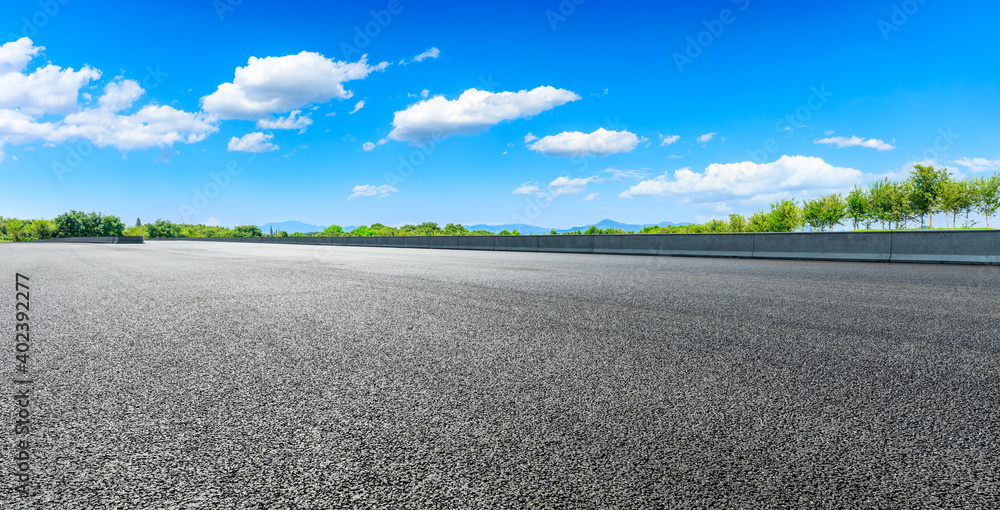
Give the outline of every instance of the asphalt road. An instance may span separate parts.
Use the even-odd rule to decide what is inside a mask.
[[[169,242],[138,245],[0,244],[3,359],[3,492],[0,508],[597,508],[998,508],[1000,501],[1000,267],[847,263]],[[31,498],[12,493],[14,271],[31,277]]]

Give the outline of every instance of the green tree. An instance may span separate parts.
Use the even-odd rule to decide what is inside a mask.
[[[25,222],[19,219],[12,218],[6,220],[6,232],[8,237],[14,242],[20,242],[26,240],[26,234],[24,230]]]
[[[289,235],[287,232],[287,231],[282,230],[278,232],[277,236],[280,237],[289,237]]]
[[[444,235],[468,235],[469,233],[468,229],[463,226],[464,225],[458,224],[448,223],[444,229]]]
[[[240,226],[236,226],[232,229],[236,237],[262,237],[263,233],[259,226],[252,225],[244,225]]]
[[[958,213],[962,209],[965,199],[964,194],[964,183],[953,179],[949,175],[940,181],[938,189],[937,199],[939,210],[945,213],[946,219],[946,227],[949,226],[948,219],[948,215],[951,214],[956,218]],[[951,228],[957,228],[957,224],[953,224]]]
[[[805,226],[802,210],[794,200],[784,199],[771,204],[771,210],[769,214],[771,227],[773,231],[782,232],[791,232],[799,229]]]
[[[809,226],[811,230],[824,230],[825,225],[824,212],[824,197],[818,197],[814,199],[805,201],[803,202],[803,219]]]
[[[181,226],[166,220],[159,219],[152,223],[144,225],[149,238],[169,238],[180,237],[182,228]]]
[[[727,229],[730,232],[747,232],[747,220],[742,215],[733,213],[729,215]]]
[[[99,236],[122,236],[126,227],[119,218],[115,216],[100,216]]]
[[[867,190],[856,185],[850,192],[846,200],[846,216],[852,220],[854,230],[858,230],[859,224],[867,220],[870,213],[869,196]]]
[[[995,174],[989,178],[979,178],[976,182],[978,202],[977,207],[977,211],[985,216],[987,229],[989,227],[989,217],[995,214],[1000,206],[1000,174]]]
[[[344,232],[341,226],[337,225],[330,225],[323,231],[318,235],[326,237],[337,237],[344,236]]]
[[[913,186],[913,193],[911,199],[914,209],[921,211],[921,224],[923,224],[923,215],[927,215],[929,219],[929,225],[933,229],[933,214],[936,210],[941,181],[949,177],[946,170],[938,170],[932,166],[914,165],[914,169],[911,173],[909,179]]]
[[[774,231],[774,227],[772,225],[772,219],[771,215],[762,211],[757,211],[748,219],[748,232],[770,232]]]
[[[503,229],[497,234],[500,235],[504,236],[515,235],[505,229]]]

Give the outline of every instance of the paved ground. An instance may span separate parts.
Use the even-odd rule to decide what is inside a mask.
[[[3,351],[4,453],[11,445],[14,271],[30,276],[34,384],[32,406],[33,508],[322,508],[345,507],[479,508],[604,507],[641,508],[923,508],[1000,507],[1000,267],[976,267],[351,248],[150,241],[144,245],[0,244]],[[1,509],[30,506],[11,492],[11,455],[3,454]]]

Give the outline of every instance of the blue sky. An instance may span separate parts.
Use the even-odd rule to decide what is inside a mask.
[[[0,216],[50,218],[69,209],[105,212],[123,217],[231,225],[296,220],[317,224],[526,223],[563,229],[609,218],[625,222],[700,221],[734,212],[748,214],[781,197],[810,198],[883,177],[901,177],[914,162],[932,162],[964,175],[988,175],[1000,169],[998,139],[1000,36],[992,25],[1000,9],[994,2],[880,1],[826,3],[747,0],[642,3],[581,0],[444,4],[406,0],[344,3],[242,0],[155,2],[43,1],[4,5],[0,66]]]

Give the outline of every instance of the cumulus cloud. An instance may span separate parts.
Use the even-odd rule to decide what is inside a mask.
[[[276,145],[269,142],[273,135],[260,132],[253,132],[239,138],[235,137],[230,140],[228,146],[228,151],[241,152],[260,153],[274,151],[280,148]]]
[[[292,110],[287,117],[278,117],[271,119],[261,119],[256,124],[257,129],[279,129],[290,130],[295,129],[304,130],[314,122],[307,116],[301,116],[301,110]]]
[[[421,144],[433,138],[441,138],[454,135],[469,135],[479,133],[500,122],[533,116],[568,102],[579,100],[580,96],[570,91],[549,86],[542,86],[529,91],[495,93],[473,89],[465,90],[458,99],[448,100],[443,96],[436,96],[414,104],[402,111],[395,112],[393,122],[394,129],[389,136],[394,140]]]
[[[877,149],[879,151],[888,151],[896,148],[880,139],[865,139],[855,136],[847,137],[839,136],[837,137],[829,137],[815,140],[814,144],[825,144],[834,145],[838,148],[857,146]]]
[[[717,133],[718,132],[709,132],[711,133],[707,133],[700,135],[697,139],[698,143],[705,144],[712,140]]]
[[[78,102],[80,89],[101,76],[101,72],[88,66],[83,66],[79,71],[50,64],[36,69],[30,73],[24,73],[31,60],[46,48],[35,45],[26,37],[0,46],[0,108],[17,109],[31,116],[50,114],[63,115],[75,112],[80,110]]]
[[[967,168],[974,173],[990,171],[994,172],[1000,170],[1000,159],[994,160],[990,160],[983,158],[966,158],[959,159],[952,162],[956,164]]]
[[[584,198],[583,201],[586,202],[596,201],[599,200],[599,193],[592,193]]]
[[[177,143],[196,143],[218,130],[217,120],[208,114],[187,112],[167,106],[148,105],[131,114],[125,115],[145,93],[137,81],[118,77],[107,84],[93,107],[82,107],[79,101],[81,95],[89,102],[92,98],[88,94],[80,94],[80,88],[101,76],[100,71],[84,66],[79,72],[49,64],[26,74],[28,63],[45,48],[36,46],[27,38],[0,46],[0,144],[23,144],[38,141],[57,143],[79,139],[89,140],[99,147],[114,147],[122,150],[143,149],[156,146],[165,148]],[[47,115],[51,120],[44,122],[38,119]]]
[[[665,146],[670,145],[679,141],[679,135],[670,135],[668,136],[661,133],[659,135],[660,142],[660,146]]]
[[[201,99],[202,106],[205,111],[223,119],[262,120],[274,113],[290,112],[311,103],[323,103],[333,99],[346,99],[353,96],[353,92],[345,90],[344,82],[366,78],[370,73],[384,69],[389,63],[383,62],[374,66],[368,65],[365,54],[358,62],[350,63],[331,60],[318,53],[304,51],[298,54],[279,57],[250,58],[246,66],[236,68],[233,82],[220,84],[217,91]]]
[[[437,47],[432,47],[426,51],[414,57],[413,60],[415,62],[420,62],[428,58],[435,59],[440,55],[440,51]]]
[[[387,197],[392,193],[398,192],[399,190],[388,185],[375,186],[373,185],[357,185],[352,189],[352,193],[348,198],[348,200],[359,197],[367,197],[376,196],[380,198]]]
[[[760,164],[747,161],[727,164],[710,164],[703,173],[693,172],[689,167],[676,170],[672,178],[666,174],[642,181],[620,194],[622,198],[645,197],[658,197],[693,194],[714,195],[721,194],[742,197],[752,197],[769,193],[786,193],[790,191],[809,189],[842,189],[862,181],[864,176],[858,169],[831,166],[820,158],[800,156],[783,156],[775,162]]]
[[[361,100],[356,103],[356,104],[354,108],[349,112],[349,114],[353,114],[362,109],[365,107],[365,100]]]
[[[546,136],[529,145],[530,149],[540,152],[547,156],[572,158],[589,156],[602,157],[616,153],[626,153],[632,151],[641,140],[634,134],[627,131],[611,131],[601,128],[589,134],[577,131],[561,133],[557,135]]]

